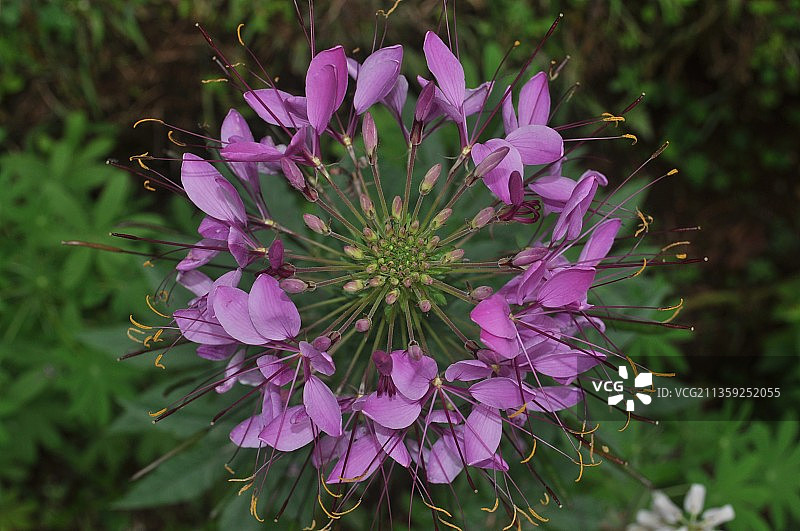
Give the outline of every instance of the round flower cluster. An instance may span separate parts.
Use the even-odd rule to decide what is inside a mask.
[[[376,483],[381,503],[391,504],[390,478],[405,470],[412,496],[431,508],[435,517],[453,528],[450,513],[437,503],[434,484],[449,484],[462,475],[475,490],[477,477],[489,483],[497,502],[515,520],[546,519],[535,512],[509,475],[513,464],[520,461],[531,472],[537,442],[555,448],[540,435],[537,423],[560,427],[578,453],[571,459],[582,468],[590,436],[579,414],[562,416],[587,396],[578,376],[620,354],[606,335],[602,307],[590,302],[594,287],[637,275],[642,259],[624,260],[633,252],[611,253],[624,216],[635,218],[634,211],[595,196],[609,180],[593,169],[574,177],[567,176],[564,131],[593,124],[600,131],[625,119],[611,114],[553,128],[548,73],[524,74],[535,53],[510,85],[498,92],[494,80],[468,90],[461,61],[435,32],[426,33],[423,49],[431,79],[418,75],[419,93],[412,110],[406,102],[410,84],[402,72],[403,47],[377,48],[360,63],[337,47],[312,53],[302,96],[281,91],[267,75],[266,88],[253,89],[220,54],[231,81],[241,85],[245,102],[273,132],[257,141],[243,115],[232,109],[224,119],[219,138],[204,137],[210,157],[184,153],[179,182],[169,187],[184,195],[205,215],[197,230],[201,237],[177,265],[177,282],[195,295],[186,307],[172,312],[178,342],[194,344],[199,357],[226,364],[212,383],[155,416],[162,419],[206,391],[229,392],[236,384],[251,388],[223,412],[239,419],[229,438],[238,447],[258,448],[255,466],[242,490],[252,489],[251,513],[270,511],[276,520],[284,509],[258,502],[276,461],[299,456],[288,476],[311,482],[320,509],[333,522],[351,510]],[[381,172],[378,128],[369,109],[385,106],[408,147],[404,176],[389,180]],[[417,160],[436,131],[455,126],[461,148],[455,153],[426,153],[440,161],[421,170]],[[473,242],[497,229],[529,243],[486,260]],[[278,188],[283,180],[305,203],[293,220],[273,216]],[[484,203],[459,219],[464,198]],[[499,114],[504,133],[490,136],[488,127]]]

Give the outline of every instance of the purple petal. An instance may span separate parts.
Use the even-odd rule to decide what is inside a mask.
[[[383,452],[387,454],[399,464],[404,467],[408,467],[411,461],[411,457],[402,439],[402,434],[400,431],[387,429],[375,423],[375,437]]]
[[[586,213],[597,190],[599,180],[592,178],[581,179],[576,185],[570,198],[565,205],[554,226],[553,231],[553,241],[557,241],[565,236],[569,240],[573,240],[579,236],[582,226],[583,217]]]
[[[399,45],[380,49],[373,53],[365,60],[358,73],[353,103],[356,113],[361,114],[374,104],[386,97],[394,87],[398,77],[403,56],[403,48]]]
[[[282,289],[274,278],[262,273],[253,284],[248,302],[249,313],[252,323],[259,334],[265,338],[273,340],[283,340],[295,337],[299,332],[301,325],[301,320],[297,308]]]
[[[494,351],[506,359],[510,359],[516,356],[519,351],[518,338],[506,338],[494,335],[485,330],[481,330],[480,335],[480,340],[485,346]]]
[[[244,268],[260,256],[252,251],[253,247],[248,236],[242,231],[233,225],[229,233],[227,245],[230,253],[234,258],[240,268]]]
[[[216,315],[214,311],[214,302],[216,294],[216,288],[222,286],[233,287],[237,287],[241,279],[242,270],[236,269],[222,275],[216,280],[214,282],[211,289],[208,294],[207,299],[207,313],[216,319]]]
[[[176,265],[176,270],[183,272],[194,270],[211,261],[214,257],[218,255],[221,249],[213,249],[209,247],[225,248],[226,243],[219,240],[205,238],[194,244],[201,247],[196,248],[192,248],[188,251],[187,256]]]
[[[300,354],[309,359],[309,361],[313,370],[329,376],[333,375],[335,371],[335,365],[330,355],[326,352],[321,351],[317,349],[311,344],[305,341],[300,341],[299,346]]]
[[[464,116],[470,116],[479,112],[483,108],[484,104],[487,100],[487,96],[491,91],[493,87],[493,82],[485,82],[475,88],[466,90],[466,95],[464,101],[463,110]]]
[[[220,394],[228,392],[236,382],[238,373],[242,370],[242,366],[245,356],[244,350],[240,350],[231,358],[226,367],[222,381],[217,385],[215,387],[215,391]]]
[[[586,243],[581,252],[578,262],[581,266],[590,267],[594,267],[607,256],[621,225],[621,220],[617,218],[606,220],[595,227],[589,239]]]
[[[508,141],[501,139],[491,139],[483,144],[477,143],[473,146],[472,153],[473,162],[477,165],[492,153],[497,150],[504,147],[510,148],[508,152],[502,161],[493,169],[486,174],[482,179],[485,185],[500,199],[507,204],[511,204],[509,189],[508,184],[512,172],[516,171],[523,174],[523,164],[519,152]]]
[[[602,357],[597,357],[578,351],[557,351],[553,353],[539,356],[531,360],[536,371],[560,380],[569,380],[595,366],[604,358]]]
[[[205,295],[208,293],[213,285],[213,281],[205,274],[195,270],[183,271],[179,271],[176,278],[177,282],[188,289],[198,297]]]
[[[555,175],[550,175],[539,178],[530,185],[530,189],[540,196],[549,212],[561,212],[566,204],[569,200],[573,192],[577,182],[566,177]]]
[[[232,108],[228,113],[223,121],[221,128],[221,139],[224,144],[229,144],[233,142],[253,142],[253,136],[247,123],[240,113]],[[243,181],[258,185],[258,172],[255,164],[237,163],[228,164],[232,171]]]
[[[531,125],[544,125],[548,123],[550,108],[550,97],[546,74],[543,72],[538,72],[521,88],[518,108],[519,110],[519,122],[520,126]]]
[[[268,423],[259,435],[259,439],[277,450],[288,452],[296,450],[311,442],[314,437],[311,420],[302,405],[287,408],[285,413],[278,415]]]
[[[345,95],[348,81],[346,56],[341,45],[336,47],[320,52],[313,58],[308,68],[305,85],[307,110],[309,123],[319,135],[326,129],[334,112],[341,104]]]
[[[431,382],[436,376],[438,369],[436,362],[431,358],[427,356],[423,356],[419,361],[412,359],[404,350],[396,350],[391,353],[393,366],[391,376],[393,382],[397,388],[397,390],[410,400],[421,400],[430,388]]]
[[[260,433],[270,419],[265,419],[261,414],[250,417],[233,428],[229,435],[230,440],[237,446],[247,448],[259,448],[265,445],[259,438]]]
[[[253,345],[261,345],[268,341],[259,334],[253,325],[248,309],[248,294],[238,288],[223,286],[216,288],[213,305],[214,313],[227,333],[242,343]]]
[[[427,423],[434,423],[451,424],[455,425],[459,424],[465,420],[459,410],[450,410],[438,409],[430,412],[425,419]]]
[[[478,360],[465,360],[452,363],[445,372],[445,378],[449,381],[471,381],[479,379],[488,378],[492,373],[492,368],[482,361]]]
[[[280,386],[290,382],[294,379],[294,370],[288,370],[285,360],[270,354],[266,354],[261,356],[256,360],[258,368],[264,378],[272,385]]]
[[[350,483],[362,481],[368,478],[380,465],[384,458],[377,440],[372,435],[368,434],[356,440],[349,449],[345,449],[337,463],[326,480],[326,483],[332,484],[345,482]]]
[[[481,461],[492,459],[499,445],[502,434],[502,421],[497,410],[477,403],[473,408],[471,413],[467,419],[464,429],[464,454],[467,464],[471,465]]]
[[[527,165],[546,164],[557,160],[563,156],[563,140],[557,131],[544,125],[524,125],[509,133],[505,139],[519,151],[522,162]]]
[[[172,314],[179,328],[182,335],[188,340],[192,342],[208,345],[225,345],[231,343],[233,339],[220,324],[209,320],[208,316],[195,309],[179,309]]]
[[[495,294],[490,297],[482,301],[471,311],[470,316],[471,320],[480,326],[480,327],[493,335],[508,339],[515,338],[517,334],[516,328],[513,323],[510,317],[511,313],[509,305],[501,295]]]
[[[198,227],[198,233],[205,238],[226,241],[228,236],[229,226],[221,221],[210,216],[205,216]]]
[[[472,385],[469,389],[470,394],[478,401],[487,406],[503,409],[519,408],[522,404],[531,400],[535,396],[535,392],[524,383],[520,385],[518,382],[509,378],[497,377],[485,380]]]
[[[259,142],[250,141],[246,142],[243,141],[231,143],[221,149],[221,153],[224,158],[230,162],[274,162],[278,161],[283,157],[283,153],[273,146]],[[236,164],[231,165],[236,167]]]
[[[530,411],[546,411],[550,412],[563,410],[573,406],[580,402],[583,398],[583,391],[579,388],[567,386],[547,386],[537,389],[536,396],[533,400],[528,403],[527,408]]]
[[[519,127],[513,104],[513,94],[511,94],[511,88],[510,86],[505,90],[508,94],[503,101],[502,108],[502,118],[504,126],[504,130],[507,135]]]
[[[421,411],[421,406],[418,401],[409,400],[399,393],[391,397],[387,394],[378,397],[377,393],[373,393],[367,397],[362,412],[377,423],[387,428],[394,429],[402,429],[408,427],[418,418]]]
[[[591,268],[577,268],[577,267],[560,271],[555,274],[542,285],[537,297],[539,303],[543,306],[552,308],[565,306],[573,302],[583,300],[595,277],[595,270]]]
[[[228,358],[235,352],[238,346],[235,342],[227,345],[201,345],[197,347],[196,352],[199,357],[213,361],[220,361]]]
[[[209,163],[192,153],[184,153],[181,171],[181,181],[184,189],[191,201],[204,212],[213,217],[232,224],[245,224],[247,218],[244,205],[236,189]]]
[[[303,401],[307,412],[316,426],[321,430],[331,436],[339,436],[342,432],[342,418],[341,411],[336,398],[333,393],[324,382],[315,376],[311,375],[305,382],[303,394]]]
[[[306,98],[294,96],[288,93],[275,89],[270,88],[246,92],[244,98],[248,105],[266,122],[272,125],[281,125],[288,128],[295,128],[308,124],[306,109],[307,104]]]
[[[270,246],[268,250],[268,258],[270,265],[270,267],[276,270],[284,263],[284,247],[282,241],[277,237]]]
[[[423,47],[428,67],[435,78],[446,100],[457,109],[461,110],[465,97],[466,87],[463,67],[455,56],[450,50],[434,32],[428,31],[426,35]]]
[[[404,105],[406,101],[409,86],[408,81],[403,75],[399,75],[395,83],[389,93],[383,98],[382,103],[390,109],[396,117],[401,118]]]
[[[427,476],[428,482],[436,484],[447,484],[452,482],[457,476],[463,468],[463,464],[455,446],[455,443],[450,433],[445,433],[432,447],[425,460]]]

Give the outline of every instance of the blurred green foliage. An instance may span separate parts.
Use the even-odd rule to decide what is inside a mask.
[[[149,358],[119,364],[114,358],[130,348],[124,325],[129,313],[148,314],[142,297],[159,283],[166,270],[143,267],[140,258],[60,245],[61,240],[87,240],[117,246],[107,234],[118,223],[159,224],[191,231],[191,210],[181,203],[148,194],[126,174],[104,164],[106,157],[166,149],[165,139],[125,128],[141,116],[158,115],[194,130],[196,124],[218,124],[228,105],[241,103],[228,85],[201,85],[198,80],[217,76],[209,50],[192,23],[201,21],[232,61],[247,58],[235,40],[236,24],[246,22],[244,35],[260,58],[291,87],[301,85],[306,48],[290,2],[238,0],[109,0],[13,0],[0,3],[0,147],[0,291],[0,529],[256,527],[244,502],[224,480],[225,422],[201,439],[219,405],[211,398],[153,427],[145,413],[176,392],[168,383],[205,367],[180,354],[166,361],[171,377],[165,378]],[[679,372],[695,368],[694,352],[732,356],[711,381],[740,384],[781,382],[795,405],[800,397],[800,276],[800,230],[797,139],[800,128],[800,0],[659,0],[651,2],[568,0],[464,0],[458,3],[459,42],[471,81],[491,75],[505,49],[517,38],[532,48],[560,11],[566,14],[537,65],[572,55],[557,84],[563,89],[579,80],[582,86],[568,106],[563,120],[622,108],[643,90],[648,97],[624,124],[651,148],[668,138],[673,144],[654,164],[654,175],[678,166],[682,181],[660,187],[646,201],[659,229],[702,224],[705,230],[692,239],[697,253],[710,256],[710,266],[686,268],[669,277],[651,273],[629,297],[648,296],[659,305],[674,291],[687,298],[683,319],[697,324],[699,333],[622,333],[626,348],[639,359],[673,356]],[[800,523],[797,407],[781,422],[755,421],[745,407],[706,411],[698,403],[686,414],[708,419],[652,426],[633,423],[624,434],[606,429],[607,444],[631,463],[627,469],[609,463],[589,470],[575,488],[576,467],[565,460],[548,470],[567,507],[546,509],[553,529],[616,529],[631,521],[650,498],[635,476],[640,473],[678,499],[694,480],[709,486],[709,506],[733,503],[738,516],[729,529],[791,529]],[[321,43],[370,46],[374,10],[392,3],[330,1],[318,7]],[[437,20],[439,2],[404,2],[390,21],[387,39],[413,45]],[[609,143],[599,149],[601,155],[632,169],[640,163],[643,151]],[[405,47],[408,71],[425,69],[420,51]],[[174,453],[154,470],[147,469],[128,491],[129,479],[144,466]],[[466,513],[490,526],[475,502]],[[414,524],[429,528],[429,515],[417,510]],[[516,52],[508,61],[509,71],[525,59]]]

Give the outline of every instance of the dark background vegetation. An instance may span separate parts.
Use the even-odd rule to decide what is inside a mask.
[[[167,379],[149,360],[118,364],[116,357],[130,348],[123,334],[128,314],[145,311],[144,294],[160,281],[160,274],[128,256],[58,246],[61,240],[83,239],[118,245],[106,233],[123,222],[158,223],[190,231],[189,211],[161,192],[150,194],[126,174],[104,164],[108,156],[125,162],[130,155],[170,149],[161,129],[131,124],[149,115],[186,128],[216,130],[228,106],[243,106],[230,86],[200,82],[217,76],[211,51],[193,24],[200,21],[232,61],[247,59],[236,41],[235,26],[245,22],[244,36],[270,72],[281,75],[287,88],[301,86],[308,52],[289,1],[153,0],[4,0],[0,6],[0,389],[0,529],[194,528],[239,527],[247,517],[246,507],[220,505],[221,493],[231,494],[216,469],[189,477],[151,473],[144,489],[129,482],[135,472],[185,441],[189,434],[180,423],[154,429],[144,417],[145,397]],[[800,455],[797,428],[800,333],[800,215],[796,206],[800,200],[800,2],[796,0],[726,0],[584,1],[460,0],[457,4],[461,54],[472,82],[490,76],[504,50],[517,39],[532,49],[560,11],[566,15],[540,60],[572,57],[553,89],[558,94],[578,80],[582,85],[568,105],[570,118],[619,111],[643,91],[648,94],[623,127],[640,138],[637,147],[608,141],[600,152],[618,168],[633,169],[667,139],[672,145],[654,163],[653,176],[675,167],[681,172],[657,187],[640,207],[654,218],[653,230],[701,225],[702,231],[690,233],[692,256],[708,256],[708,264],[682,267],[668,275],[648,271],[653,288],[687,300],[680,320],[696,325],[694,334],[643,333],[628,346],[642,356],[675,355],[682,370],[708,385],[781,386],[786,398],[779,405],[717,404],[694,412],[706,420],[637,427],[615,442],[636,470],[677,498],[696,480],[709,485],[709,504],[733,503],[738,515],[731,529],[786,529],[800,521]],[[614,529],[629,521],[648,498],[629,473],[613,469],[607,474],[594,472],[578,486],[565,479],[567,515],[553,525]],[[377,8],[389,9],[391,2],[331,0],[317,3],[318,37],[322,45],[370,48]],[[420,45],[425,31],[438,23],[439,2],[405,0],[392,15],[386,42],[406,45],[406,72],[425,71]],[[525,59],[519,51],[510,60],[509,71]],[[719,360],[714,368],[700,362],[703,355]]]

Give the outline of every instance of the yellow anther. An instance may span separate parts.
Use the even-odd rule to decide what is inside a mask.
[[[322,502],[321,498],[321,494],[318,494],[318,503],[327,516],[333,520],[337,519],[339,518],[335,516],[329,512]]]
[[[243,40],[241,35],[241,31],[245,24],[241,23],[237,26],[237,37],[240,44],[240,45],[245,46],[245,44]]]
[[[367,477],[367,474],[362,474],[362,475],[351,478],[339,477],[339,481],[347,483],[359,482],[360,481]]]
[[[680,300],[678,304],[671,306],[658,308],[659,311],[670,311],[678,309],[683,307],[684,302],[684,298],[680,298]]]
[[[211,79],[205,79],[201,80],[201,83],[204,84],[226,82],[230,81],[226,78],[215,78]]]
[[[515,411],[510,415],[508,415],[508,418],[511,419],[516,417],[523,413],[526,410],[527,406],[527,402],[520,407],[520,408]]]
[[[529,462],[533,457],[535,453],[537,446],[537,442],[534,438],[532,448],[529,454],[526,458],[521,461],[521,465],[522,464]]]
[[[630,277],[633,278],[634,278],[640,275],[645,269],[647,265],[647,259],[645,258],[643,258],[643,263],[640,269]]]
[[[496,511],[499,505],[499,498],[496,497],[495,500],[494,505],[491,509],[486,507],[481,507],[481,510],[490,513],[492,513]]]
[[[151,417],[157,417],[161,415],[168,410],[167,409],[166,407],[154,412],[148,412],[148,415]]]
[[[443,383],[440,377],[438,376],[436,376],[432,382],[432,386],[438,389],[439,387],[440,389]]]
[[[165,318],[170,319],[171,317],[162,313],[155,309],[151,302],[150,303],[149,294],[147,294],[146,297],[146,302],[151,311],[152,311],[158,315]]]
[[[225,465],[224,463],[224,468],[232,475],[236,474],[235,473],[233,469],[226,463]]]
[[[345,515],[353,511],[361,504],[362,500],[363,499],[359,499],[357,503],[351,508],[345,511],[339,512],[332,512],[332,513],[336,518],[340,518]]]
[[[627,412],[627,417],[625,425],[620,429],[617,431],[621,432],[625,431],[628,427],[630,423],[631,417],[631,413],[629,412]]]
[[[631,134],[624,134],[620,136],[623,138],[631,139],[633,141],[631,145],[635,145],[638,141],[638,139],[635,135]]]
[[[621,116],[617,116],[607,112],[605,112],[600,115],[603,117],[603,121],[608,122],[614,122],[616,127],[620,122],[625,122],[625,117]]]
[[[251,515],[259,522],[263,523],[265,520],[258,515],[257,510],[257,506],[258,498],[254,493],[251,498],[250,511]]]
[[[161,362],[162,357],[163,359],[163,354],[159,354],[156,358],[154,364],[157,367],[162,369],[166,369],[166,368]]]
[[[469,146],[466,146],[462,149],[461,156],[465,158],[468,157],[471,152],[472,146],[468,145]]]
[[[175,144],[181,147],[183,147],[187,146],[187,144],[179,141],[174,138],[174,136],[175,132],[173,130],[169,130],[167,135],[169,140]]]
[[[360,52],[361,51],[360,47],[356,47],[351,50],[351,54],[356,54]]]
[[[685,253],[678,253],[674,256],[678,259],[683,260],[687,258],[687,254]]]
[[[150,184],[150,179],[146,179],[143,183],[143,187],[147,190],[153,192],[157,190],[152,186]]]
[[[512,520],[509,525],[503,528],[503,531],[507,531],[513,527],[517,521],[517,513],[516,506],[514,506],[514,512]]]
[[[517,47],[521,45],[521,42],[519,40],[515,40],[513,44],[514,47]]]
[[[540,499],[540,503],[545,506],[549,505],[550,499],[549,495],[546,491],[544,494],[545,498],[544,499]]]
[[[154,335],[149,335],[143,340],[143,344],[146,348],[150,348],[150,341],[152,340],[153,336]]]
[[[689,245],[692,243],[689,241],[681,241],[677,242],[674,242],[660,249],[663,252],[677,246],[684,245]]]
[[[446,526],[459,531],[463,531],[461,528],[439,517],[438,521]]]
[[[639,228],[634,235],[634,237],[638,237],[642,232],[646,232],[649,230],[649,226],[653,221],[652,216],[645,216],[637,207],[636,213],[641,221]]]
[[[155,327],[144,325],[140,323],[138,323],[133,317],[130,313],[129,318],[130,322],[135,326],[141,329],[145,330],[149,330],[154,328]]]
[[[431,509],[444,514],[449,517],[452,517],[451,513],[444,509],[428,503],[429,502],[426,502],[424,498],[422,500],[423,504],[424,504]]]
[[[578,453],[579,459],[579,474],[575,481],[576,483],[580,481],[582,478],[584,468],[584,464],[582,455],[579,451]]]
[[[156,122],[163,125],[167,125],[160,119],[152,118],[143,118],[134,123],[133,128],[135,128],[140,124],[145,122],[149,122],[151,121]]]
[[[395,2],[391,8],[387,11],[380,9],[376,12],[376,16],[382,16],[385,18],[387,18],[395,11],[402,0],[395,0]]]
[[[572,433],[582,435],[588,435],[594,433],[599,427],[599,423],[593,428],[587,431],[585,429],[585,421],[583,426],[582,431],[577,430],[573,430],[569,428],[566,428]]]
[[[154,265],[152,261],[151,260],[147,260],[141,265],[144,267],[154,267]]]
[[[538,524],[532,520],[530,516],[523,510],[515,505],[515,509],[519,512],[517,513],[525,517],[528,522],[532,525],[538,527]]]
[[[144,334],[144,332],[138,329],[134,328],[130,327],[132,328],[128,328],[127,333],[126,332],[127,337],[133,341],[140,343],[143,343],[142,339],[134,337],[131,332],[141,333],[139,334]]]
[[[312,519],[312,523],[308,526],[303,528],[303,530],[301,531],[314,531],[316,527],[316,520],[314,519]]]
[[[320,481],[323,487],[327,493],[331,496],[335,498],[341,498],[343,494],[336,494],[331,491],[327,486],[324,480],[323,481],[320,475]]]
[[[149,151],[148,153],[147,151],[142,154],[129,157],[129,161],[133,162],[135,160],[142,168],[146,170],[150,170],[150,168],[143,163],[142,158],[149,157]]]
[[[673,314],[668,318],[665,320],[661,322],[663,323],[668,323],[675,319],[682,310],[683,307],[682,302],[675,310]]]
[[[347,147],[351,147],[352,145],[352,140],[348,135],[344,135],[342,138],[342,141],[346,148]]]
[[[610,448],[606,445],[602,445],[601,448],[602,452],[607,454],[610,453]]]
[[[677,172],[680,171],[674,168],[667,173],[668,177],[669,176],[679,173]]]
[[[254,485],[254,482],[249,482],[241,487],[238,492],[237,495],[240,495],[245,492],[249,489]]]
[[[165,329],[159,329],[153,336],[152,341],[157,342],[162,342],[165,341],[161,338],[160,337],[164,330]]]
[[[533,516],[538,520],[542,522],[547,522],[550,520],[547,518],[545,518],[535,512],[533,508],[529,507],[528,508],[528,509]]]
[[[229,478],[228,481],[231,482],[246,482],[254,480],[255,476],[256,475],[252,475],[245,478]]]

